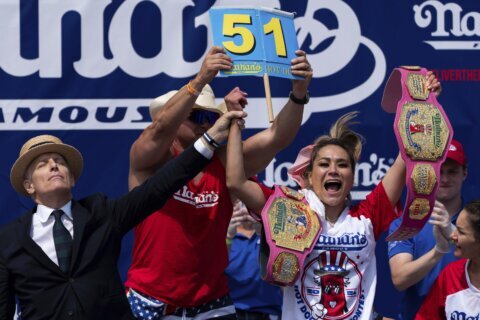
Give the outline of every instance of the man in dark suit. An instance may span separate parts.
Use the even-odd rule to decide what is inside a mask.
[[[22,319],[133,319],[117,267],[122,236],[149,215],[163,206],[167,199],[206,165],[213,154],[214,146],[226,138],[231,119],[245,117],[243,111],[231,111],[222,116],[211,129],[191,147],[157,171],[155,175],[121,198],[113,200],[98,193],[79,200],[72,200],[72,190],[82,171],[83,159],[78,150],[53,136],[43,135],[32,138],[24,144],[16,161],[12,168],[10,177],[12,185],[17,192],[32,198],[36,206],[17,219],[0,229],[0,319],[13,319],[16,298],[19,302]]]

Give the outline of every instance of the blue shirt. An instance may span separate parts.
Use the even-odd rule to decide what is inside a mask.
[[[250,239],[241,234],[237,234],[232,241],[230,252],[230,261],[228,266],[225,271],[228,278],[228,282],[230,290],[230,295],[234,303],[236,308],[247,311],[258,312],[275,315],[280,315],[282,306],[282,293],[280,287],[272,285],[262,280],[260,276],[259,249],[260,239],[256,233]]]
[[[401,313],[398,318],[401,320],[414,319],[415,315],[421,306],[430,289],[440,272],[444,269],[446,265],[453,261],[457,260],[453,253],[453,247],[450,252],[445,254],[421,281],[405,290],[401,303]],[[388,243],[388,253],[389,259],[395,255],[401,253],[408,253],[412,255],[414,260],[418,259],[429,251],[435,246],[436,242],[433,235],[433,225],[427,222],[421,231],[417,235],[410,239],[401,241],[392,241]],[[401,217],[392,222],[390,226],[389,235],[400,226],[401,221]],[[454,224],[458,216],[458,213],[451,219]]]

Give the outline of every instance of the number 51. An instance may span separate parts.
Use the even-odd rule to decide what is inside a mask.
[[[245,55],[251,53],[255,47],[256,40],[252,32],[248,28],[241,26],[237,26],[238,24],[251,25],[252,23],[252,16],[245,14],[225,14],[223,22],[223,35],[225,36],[232,37],[239,34],[243,40],[241,44],[237,45],[232,41],[224,41],[223,44],[226,50],[234,54],[241,55]],[[265,35],[273,33],[276,53],[280,57],[287,57],[285,41],[280,18],[273,17],[268,23],[263,26],[263,30]]]

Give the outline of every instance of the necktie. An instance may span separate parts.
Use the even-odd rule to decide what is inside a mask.
[[[60,217],[65,213],[61,210],[55,210],[51,213],[55,216],[55,221],[53,227],[53,238],[57,256],[59,268],[65,273],[69,272],[71,262],[72,248],[72,244],[73,240],[71,235],[62,222]]]

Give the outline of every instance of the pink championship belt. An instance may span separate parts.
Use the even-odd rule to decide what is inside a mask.
[[[433,209],[440,175],[440,168],[445,159],[453,134],[453,130],[447,117],[442,107],[438,102],[434,94],[429,91],[426,85],[426,68],[404,66],[394,69],[388,80],[382,99],[382,106],[384,110],[391,113],[396,112],[394,130],[399,148],[406,165],[406,183],[408,192],[401,223],[398,229],[387,237],[387,241],[403,240],[411,238],[420,231],[428,220]]]
[[[303,194],[289,188],[281,186],[275,186],[275,193],[271,195],[262,211],[262,218],[264,229],[264,233],[262,237],[260,255],[260,262],[263,279],[271,283],[278,285],[293,285],[297,279],[303,266],[305,258],[313,249],[319,238],[321,231],[321,222],[317,215],[309,206]]]

